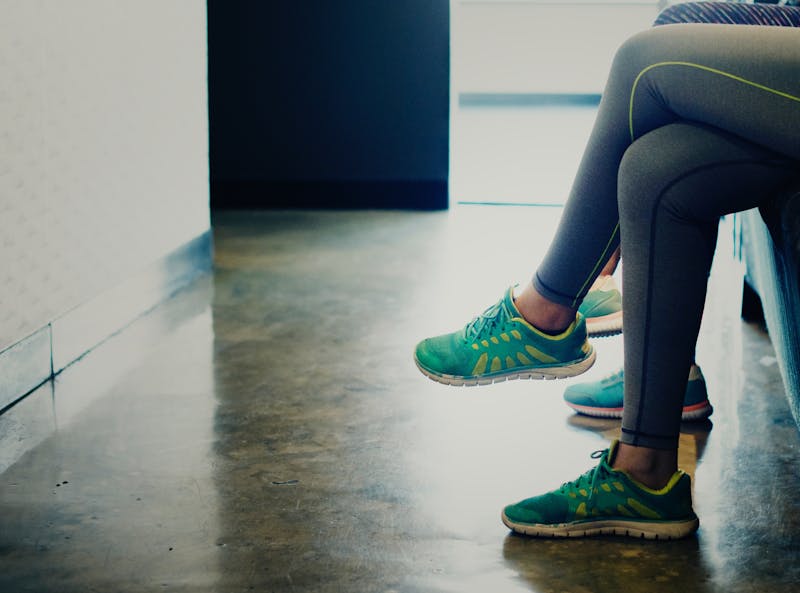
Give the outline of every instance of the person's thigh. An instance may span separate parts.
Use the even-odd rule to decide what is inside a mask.
[[[705,123],[796,159],[800,157],[800,28],[705,24],[657,26],[632,37],[620,48],[615,61],[617,73],[624,80],[610,81],[609,86],[615,85],[627,114],[627,131],[631,141],[669,121],[686,120]]]

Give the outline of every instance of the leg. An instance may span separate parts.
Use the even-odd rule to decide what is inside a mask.
[[[608,261],[600,272],[600,276],[612,276],[615,272],[618,266],[620,259],[620,255],[621,251],[618,246],[613,253]]]
[[[730,45],[735,29],[723,27],[704,32],[696,27],[690,31],[717,43],[717,48],[701,45],[696,56],[690,52],[698,46],[687,36],[671,57],[652,55],[666,37],[675,42],[686,30],[670,27],[670,33],[640,36],[621,50],[608,87],[613,90],[624,73],[619,61],[639,64],[627,73],[638,72],[628,83],[628,143],[618,155],[622,253],[625,260],[626,327],[625,338],[626,373],[636,375],[626,384],[623,441],[604,452],[597,467],[555,491],[510,505],[503,511],[503,522],[517,532],[540,536],[575,536],[611,533],[657,538],[685,537],[698,526],[692,507],[689,477],[677,470],[677,436],[685,369],[689,367],[700,322],[719,215],[756,206],[789,177],[796,176],[800,157],[800,82],[790,74],[800,63],[800,31],[748,30],[739,40],[746,56]],[[583,245],[579,230],[592,231],[597,221],[583,211],[599,212],[605,185],[592,189],[590,181],[604,178],[608,159],[620,139],[612,127],[599,136],[613,96],[600,116],[553,246],[533,282],[538,295],[567,307],[575,305],[602,265],[619,227],[599,218],[606,243],[592,236],[596,259],[581,256]],[[738,74],[723,64],[730,55],[738,57]],[[765,45],[752,45],[751,34]]]
[[[617,172],[624,153],[635,139],[658,127],[680,120],[704,122],[795,159],[800,159],[800,116],[800,79],[796,75],[800,57],[800,29],[785,28],[713,25],[671,25],[645,31],[624,44],[615,58],[595,124],[554,241],[533,280],[533,286],[521,295],[520,310],[528,309],[526,299],[535,293],[568,309],[577,307],[619,242],[617,199]]]
[[[608,337],[616,335],[622,332],[623,313],[622,308],[622,296],[618,286],[613,276],[618,266],[620,259],[620,249],[617,248],[593,283],[577,311],[586,319],[587,331],[590,337]]]
[[[619,244],[619,216],[617,206],[617,173],[623,156],[633,141],[660,127],[679,121],[702,122],[733,134],[755,145],[769,146],[786,157],[800,160],[800,79],[795,75],[800,59],[800,29],[713,25],[672,25],[649,30],[628,41],[617,53],[599,114],[554,240],[534,279],[515,300],[508,295],[461,331],[423,341],[417,347],[416,362],[422,372],[433,379],[452,384],[478,384],[513,378],[552,378],[576,375],[590,367],[594,354],[585,340],[585,322],[574,314],[592,283]],[[508,341],[511,334],[518,342]]]
[[[626,297],[625,362],[625,397],[622,443],[616,462],[649,486],[662,487],[677,469],[677,446],[682,404],[686,386],[686,370],[691,364],[702,315],[706,286],[716,241],[718,219],[723,214],[755,207],[796,173],[795,161],[718,130],[690,123],[675,123],[656,129],[634,142],[625,154],[619,172],[619,203],[622,245],[626,266],[624,288]]]
[[[661,127],[633,143],[626,153],[619,171],[622,255],[626,262],[625,399],[622,442],[605,452],[598,467],[556,491],[506,507],[502,520],[513,530],[532,535],[567,536],[613,533],[647,537],[671,538],[689,535],[698,524],[692,510],[689,478],[677,469],[678,433],[686,379],[700,323],[720,215],[756,206],[797,172],[797,162],[726,133],[697,124],[680,122]]]

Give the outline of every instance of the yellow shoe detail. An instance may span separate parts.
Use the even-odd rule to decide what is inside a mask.
[[[582,518],[586,517],[586,504],[587,503],[583,502],[578,505],[578,506],[575,512],[575,516],[578,518]]]
[[[497,337],[493,336],[490,339],[492,343],[496,344],[495,345],[499,344],[499,341]]]
[[[637,487],[644,491],[652,494],[661,495],[665,494],[671,490],[680,480],[685,473],[680,469],[675,472],[666,485],[660,489],[652,489],[638,481],[629,474],[623,470],[617,470],[626,475],[631,481],[637,485]]]
[[[588,354],[589,353],[591,349],[591,345],[590,345],[588,340],[586,340],[583,344],[581,348],[581,350],[584,354]]]
[[[500,337],[506,342],[510,342],[510,337],[505,333],[501,333]]]
[[[496,372],[502,370],[502,363],[499,357],[494,357],[491,362],[491,364],[490,368],[491,372]]]
[[[632,498],[628,498],[627,502],[629,506],[635,510],[641,516],[652,519],[660,519],[661,515],[638,501]]]
[[[573,498],[577,498],[577,494],[574,492],[570,491],[568,494],[569,496]]]
[[[529,345],[525,345],[525,350],[532,356],[538,360],[544,363],[551,364],[559,362],[556,358],[552,357]]]
[[[519,324],[525,327],[532,332],[548,340],[553,340],[555,341],[563,339],[572,333],[577,325],[578,321],[578,317],[562,332],[560,334],[554,335],[544,332],[538,328],[530,324],[528,321],[521,317],[516,317],[510,320]]]
[[[518,360],[524,365],[532,365],[532,361],[523,354],[521,352],[517,352],[516,355]]]
[[[522,340],[522,336],[520,332],[516,329],[511,331],[512,336],[518,340]]]
[[[625,491],[624,485],[617,481],[613,481],[612,484],[618,491],[623,492]]]
[[[506,356],[505,360],[506,368],[514,368],[516,365],[515,361],[509,356]]]
[[[588,492],[584,489],[580,489],[579,492],[583,497],[588,497]]]
[[[472,346],[473,349],[475,350],[479,350],[479,345],[477,343],[473,343]]]
[[[472,371],[472,375],[474,376],[483,374],[485,372],[488,360],[488,354],[484,352],[479,358],[477,362]]]
[[[485,339],[481,341],[481,343],[484,347],[488,348],[489,346],[489,342]]]
[[[607,492],[611,492],[611,487],[610,485],[606,483],[602,483],[601,486],[602,489]]]
[[[618,504],[617,506],[617,510],[619,514],[630,517],[634,517],[635,515],[626,507],[624,505]]]

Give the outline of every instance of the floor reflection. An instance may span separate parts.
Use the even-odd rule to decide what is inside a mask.
[[[503,554],[506,561],[517,570],[520,578],[529,585],[529,590],[538,593],[560,593],[566,591],[577,593],[608,593],[624,591],[634,593],[674,593],[681,590],[703,592],[715,590],[711,584],[711,572],[705,563],[697,537],[692,537],[682,540],[663,542],[628,540],[606,536],[580,540],[540,540],[508,534],[503,545]]]
[[[129,334],[124,332],[62,373],[53,386],[50,416],[34,420],[25,410],[28,404],[12,409],[10,418],[19,415],[50,429],[43,439],[40,430],[32,431],[33,447],[2,474],[0,492],[0,591],[75,591],[102,590],[123,592],[149,590],[216,591],[218,570],[216,540],[218,499],[211,478],[211,420],[215,406],[210,379],[211,318],[207,291],[203,287],[143,319]],[[205,300],[205,310],[197,305],[196,297]]]

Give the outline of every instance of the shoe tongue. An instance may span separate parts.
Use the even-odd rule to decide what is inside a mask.
[[[620,382],[624,380],[624,370],[622,368],[604,377],[601,381],[605,383],[616,383]]]
[[[618,450],[619,440],[614,440],[609,447],[609,448],[601,461],[605,462],[610,469],[613,464],[616,454]]]
[[[498,320],[505,320],[513,318],[519,314],[513,301],[513,289],[510,289],[503,298],[496,306],[494,310],[494,317]]]
[[[502,299],[490,307],[479,316],[475,318],[462,329],[460,334],[462,339],[468,339],[475,331],[477,323],[479,328],[478,333],[482,330],[486,321],[493,318],[509,319],[519,313],[513,301],[513,287],[507,291]]]
[[[502,302],[509,317],[522,317],[514,301],[514,288],[512,285],[507,291]]]

